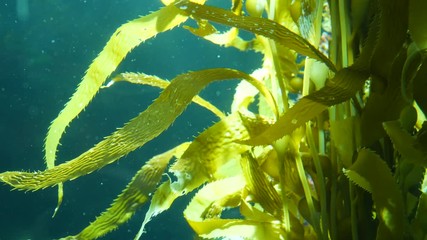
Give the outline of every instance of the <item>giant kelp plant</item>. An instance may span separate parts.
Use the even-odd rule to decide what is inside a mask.
[[[192,101],[215,113],[219,120],[195,138],[147,161],[109,208],[79,233],[62,239],[96,239],[117,228],[131,217],[144,203],[151,203],[136,239],[140,238],[149,219],[172,207],[174,200],[194,190],[198,190],[182,215],[200,238],[284,239],[427,239],[427,139],[425,119],[427,108],[427,71],[426,57],[427,39],[427,0],[328,0],[232,0],[230,9],[214,7],[204,0],[163,1],[163,8],[122,25],[116,31],[90,66],[74,94],[51,125],[45,142],[46,170],[33,172],[5,172],[0,174],[0,180],[16,189],[34,191],[58,185],[58,208],[62,200],[62,183],[90,173],[118,160],[156,137],[169,127]],[[220,47],[231,47],[264,54],[258,69],[251,73],[227,68],[206,69],[184,73],[169,81],[141,73],[123,73],[114,75],[109,83],[104,84],[120,63],[131,50],[156,35],[180,26]],[[146,109],[119,129],[76,158],[55,166],[55,157],[60,138],[66,127],[89,103],[101,87],[109,87],[120,81],[154,86],[164,89],[157,99]],[[239,78],[229,115],[224,113],[197,95],[210,82]],[[222,216],[223,211],[230,210],[238,212],[240,217],[232,219]],[[253,39],[242,39],[241,30],[252,33]],[[219,25],[227,27],[225,31],[217,31]],[[170,177],[165,180],[161,177],[166,173]]]

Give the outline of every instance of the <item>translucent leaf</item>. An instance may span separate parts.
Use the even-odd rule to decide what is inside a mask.
[[[186,1],[179,1],[176,5],[188,14],[192,16],[217,22],[229,26],[235,27],[249,31],[253,33],[265,36],[273,40],[306,56],[316,59],[325,63],[331,70],[335,70],[335,67],[330,60],[306,40],[278,23],[264,18],[259,18],[247,16],[240,16],[232,13],[232,12],[219,8],[208,6]]]
[[[264,222],[254,220],[232,219],[208,218],[203,218],[204,214],[211,206],[215,202],[243,189],[245,181],[240,177],[232,177],[210,183],[201,189],[192,200],[184,212],[184,215],[190,225],[198,235],[205,238],[234,237],[241,237],[247,239],[280,239],[281,232],[280,228],[280,224],[268,221]]]
[[[153,75],[149,75],[142,73],[134,73],[128,72],[126,73],[122,73],[114,77],[107,85],[107,87],[111,86],[114,82],[125,81],[136,84],[141,84],[148,85],[161,88],[162,89],[166,88],[170,83],[170,82]],[[199,96],[195,96],[192,101],[205,108],[209,110],[213,113],[220,118],[225,118],[225,114],[213,105]]]
[[[75,117],[86,107],[96,94],[106,79],[117,67],[129,52],[144,41],[155,36],[157,34],[169,30],[186,21],[188,17],[179,14],[179,10],[175,6],[171,5],[152,13],[124,24],[115,31],[103,49],[89,67],[75,92],[63,109],[50,125],[45,141],[45,160],[48,169],[54,168],[57,149],[60,139],[66,128]],[[55,210],[54,215],[55,215],[62,201],[63,193],[62,183],[58,183],[58,204]],[[204,0],[195,0],[199,3],[204,3]]]
[[[353,159],[352,160],[353,155],[356,150],[360,145],[360,118],[356,117],[352,117],[341,120],[330,120],[330,127],[331,137],[335,143],[334,147],[336,148],[338,155],[339,155],[344,167],[350,167],[352,163]]]
[[[144,164],[144,166],[140,169],[120,195],[116,198],[110,207],[93,222],[81,232],[75,236],[69,236],[61,239],[96,239],[115,229],[120,225],[124,223],[131,218],[134,213],[149,199],[149,195],[154,191],[172,157],[178,154],[181,155],[189,145],[189,143],[184,143],[175,148],[154,157]]]
[[[120,63],[131,50],[146,40],[151,38],[160,33],[171,29],[186,21],[188,17],[181,15],[179,9],[171,5],[152,13],[129,22],[118,28],[107,43],[104,48],[90,66],[78,87],[76,91],[56,119],[52,122],[46,139],[45,146],[46,162],[49,168],[54,165],[56,151],[62,134],[71,121],[86,107],[102,85],[106,79],[117,67]],[[205,1],[199,1],[200,4]]]
[[[141,236],[146,224],[155,216],[169,209],[172,203],[179,197],[202,185],[206,181],[216,178],[225,178],[238,175],[240,174],[240,154],[248,150],[248,146],[235,143],[236,140],[242,140],[249,137],[248,131],[251,131],[254,126],[243,123],[241,114],[236,113],[229,116],[205,130],[193,141],[187,149],[173,165],[170,170],[177,178],[176,182],[167,181],[160,186],[154,194],[150,205],[137,237]]]
[[[19,172],[15,171],[0,173],[0,180],[18,189],[36,190],[40,189],[82,176],[113,162],[132,151],[142,146],[149,141],[156,137],[170,126],[175,120],[185,109],[195,96],[208,84],[213,81],[228,79],[239,79],[243,78],[254,84],[263,94],[266,90],[262,83],[242,72],[230,69],[209,69],[178,75],[171,83],[149,107],[125,125],[84,153],[72,160],[41,172]]]
[[[179,197],[183,195],[183,192],[179,191],[175,191],[171,186],[171,181],[169,180],[159,186],[159,187],[154,194],[152,198],[150,206],[147,212],[146,212],[144,220],[135,238],[137,240],[141,237],[144,232],[146,224],[154,217],[164,211],[168,210],[174,201]]]
[[[240,174],[240,164],[241,154],[249,149],[249,146],[236,143],[250,138],[250,135],[263,130],[268,125],[260,119],[254,118],[237,113],[231,115],[207,129],[197,137],[179,160],[173,164],[170,170],[177,176],[178,180],[174,187],[182,191],[188,192],[198,187],[205,182],[228,177]]]
[[[284,136],[293,132],[297,128],[301,126],[307,121],[312,119],[331,106],[345,101],[354,96],[356,92],[362,88],[365,80],[367,79],[368,75],[367,73],[354,70],[351,68],[346,68],[339,71],[332,80],[328,81],[325,87],[313,93],[308,95],[300,100],[291,108],[286,112],[269,128],[266,131],[246,142],[245,143],[253,145],[267,145]]]
[[[243,154],[241,162],[242,167],[245,178],[247,183],[247,187],[249,191],[254,197],[254,201],[258,202],[265,210],[274,216],[278,219],[282,219],[283,212],[282,208],[283,204],[280,197],[278,193],[275,189],[272,184],[267,178],[265,174],[261,169],[257,161],[250,153],[247,152]]]
[[[239,30],[236,28],[232,28],[227,31],[219,33],[214,26],[212,26],[207,20],[203,19],[201,20],[197,20],[198,28],[194,28],[189,26],[184,26],[184,28],[188,30],[197,36],[202,37],[207,40],[213,43],[221,46],[228,47],[232,46],[242,51],[247,50],[250,46],[250,42],[244,40],[238,36]]]

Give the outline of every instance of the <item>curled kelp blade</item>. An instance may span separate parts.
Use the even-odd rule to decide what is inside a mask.
[[[188,17],[181,15],[176,7],[171,5],[149,14],[141,17],[127,23],[118,28],[107,43],[104,48],[94,60],[86,72],[76,91],[59,114],[53,121],[49,127],[44,146],[46,164],[48,169],[53,168],[55,163],[56,154],[60,139],[66,128],[75,117],[86,107],[96,94],[106,79],[117,67],[120,63],[131,50],[146,40],[152,38],[157,34],[171,29],[183,22],[187,20]],[[62,184],[58,184],[58,203],[54,213],[54,216],[62,202],[63,194],[63,189]],[[204,0],[194,0],[200,3],[204,3]]]
[[[45,145],[45,154],[47,166],[50,168],[54,165],[56,151],[62,134],[71,121],[86,107],[110,74],[115,70],[120,63],[131,50],[146,40],[151,38],[160,33],[171,29],[187,20],[188,16],[183,16],[177,8],[172,5],[163,8],[157,11],[136,19],[125,24],[118,28],[107,43],[104,48],[94,60],[87,71],[76,91],[67,103],[56,119],[52,122],[47,135]],[[203,0],[199,0],[198,3],[203,3]]]
[[[406,224],[404,210],[403,199],[398,186],[387,164],[376,154],[367,149],[361,149],[355,162],[349,169],[345,170],[345,173],[352,182],[370,192],[376,207],[377,216],[379,220],[379,224],[377,234],[377,239],[403,239],[403,235]]]
[[[171,166],[170,171],[174,173],[178,179],[174,184],[175,188],[185,192],[189,192],[203,184],[205,182],[232,176],[240,174],[240,159],[242,153],[249,150],[249,146],[237,143],[250,138],[250,136],[264,130],[269,125],[263,119],[249,116],[236,112],[210,127],[200,134],[192,143],[180,159]]]
[[[214,81],[229,79],[245,79],[255,85],[262,93],[266,91],[265,86],[260,82],[246,74],[237,70],[222,68],[210,69],[187,73],[177,76],[170,84],[150,106],[129,122],[93,147],[76,158],[72,160],[45,171],[31,172],[19,172],[15,171],[5,172],[0,174],[0,181],[4,182],[17,189],[30,190],[36,190],[52,186],[65,181],[74,179],[81,176],[89,173],[115,161],[132,151],[142,146],[149,141],[156,137],[169,127],[175,120],[185,109],[195,96],[208,84]]]
[[[200,236],[204,238],[228,238],[239,237],[245,239],[279,239],[282,234],[279,223],[267,218],[254,220],[244,219],[223,219],[219,217],[224,209],[229,207],[230,201],[232,206],[239,202],[236,198],[243,189],[245,182],[241,176],[237,176],[224,179],[210,183],[203,187],[194,197],[184,212],[184,216],[194,231]],[[212,212],[216,214],[207,214]]]
[[[125,81],[136,84],[140,84],[149,85],[154,87],[158,87],[162,89],[166,88],[170,83],[169,81],[165,80],[153,75],[148,75],[143,73],[139,73],[125,72],[127,73],[122,73],[116,76],[108,83],[106,87],[111,86],[114,82]],[[225,118],[225,114],[217,108],[212,104],[199,96],[195,96],[192,101],[212,112],[221,119]]]
[[[250,42],[245,40],[238,36],[239,30],[238,28],[232,28],[224,32],[219,33],[214,26],[212,26],[206,19],[200,19],[202,20],[197,20],[198,28],[194,28],[189,26],[184,26],[184,28],[188,30],[195,35],[203,38],[213,43],[221,46],[230,47],[234,47],[242,51],[248,50],[250,46]]]
[[[261,169],[257,161],[250,152],[245,152],[242,156],[241,164],[245,178],[247,183],[246,186],[249,191],[253,196],[255,201],[259,203],[263,208],[278,220],[282,220],[283,210],[283,204],[281,199],[278,193],[275,189],[271,182],[267,178],[265,174]]]
[[[115,229],[130,219],[137,210],[150,198],[150,194],[154,191],[162,176],[170,160],[176,155],[180,156],[191,143],[186,142],[168,151],[153,157],[143,165],[143,166],[136,174],[131,181],[119,196],[114,201],[108,209],[95,219],[96,220],[78,234],[74,236],[70,236],[63,238],[63,240],[72,239],[96,239]]]
[[[141,236],[147,223],[155,216],[169,209],[171,205],[176,199],[202,185],[207,181],[241,175],[240,163],[241,154],[249,149],[249,146],[236,143],[239,140],[248,139],[251,133],[261,128],[265,127],[265,123],[261,120],[237,113],[233,113],[207,129],[198,136],[194,140],[182,155],[171,167],[169,171],[175,175],[176,179],[174,182],[170,179],[162,184],[155,192],[151,201],[151,204],[136,238],[137,239]]]
[[[324,62],[330,69],[334,71],[336,70],[334,64],[324,55],[306,40],[278,23],[268,19],[237,15],[229,11],[219,8],[199,4],[187,1],[180,1],[175,5],[187,14],[196,17],[220,23],[226,25],[246,30],[256,34],[262,35],[276,41],[276,42],[294,50],[299,53],[318,60]]]
[[[326,86],[318,91],[308,95],[301,99],[291,108],[286,112],[269,128],[266,131],[246,142],[245,143],[253,145],[267,145],[280,138],[285,135],[292,133],[297,128],[301,126],[307,121],[312,119],[331,106],[346,101],[352,97],[362,88],[365,81],[369,75],[367,72],[358,71],[351,68],[345,68],[338,71],[334,78],[327,82]]]

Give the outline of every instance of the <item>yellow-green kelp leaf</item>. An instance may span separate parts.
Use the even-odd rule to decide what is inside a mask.
[[[376,154],[367,149],[361,149],[358,153],[357,161],[348,169],[343,171],[352,182],[370,192],[376,207],[377,216],[379,219],[379,226],[377,232],[377,239],[403,239],[404,230],[406,225],[403,201],[402,196],[389,168],[385,162]]]
[[[154,87],[158,87],[162,89],[166,88],[170,83],[169,81],[165,80],[153,75],[148,75],[143,73],[139,73],[125,72],[127,73],[122,73],[116,76],[108,83],[106,87],[111,86],[114,82],[125,81],[136,84],[140,84],[149,85]],[[209,102],[205,100],[199,96],[195,96],[192,101],[203,107],[209,110],[221,119],[225,118],[225,114]]]
[[[325,87],[313,93],[306,96],[300,100],[291,108],[286,112],[270,127],[264,132],[245,143],[253,145],[267,145],[284,136],[293,132],[297,128],[301,126],[306,122],[312,119],[328,108],[330,106],[343,102],[353,97],[358,90],[362,89],[364,82],[368,77],[368,73],[355,70],[350,67],[342,69],[336,74],[334,78],[327,82]]]
[[[269,125],[261,119],[243,115],[240,113],[233,113],[226,118],[215,124],[200,134],[192,143],[180,159],[171,166],[170,171],[174,173],[179,180],[173,184],[175,188],[185,192],[189,192],[198,187],[205,182],[232,176],[240,173],[240,162],[241,154],[249,149],[250,146],[237,143],[249,139],[251,135],[263,130]]]
[[[96,239],[115,229],[120,225],[124,223],[131,218],[134,213],[150,198],[149,195],[154,191],[156,186],[160,180],[170,160],[178,153],[182,154],[189,145],[190,143],[186,142],[168,151],[153,157],[153,158],[146,162],[142,168],[138,171],[131,181],[119,196],[115,199],[110,208],[109,208],[104,212],[93,222],[81,232],[74,236],[70,236],[63,238],[63,240],[74,239]]]
[[[76,91],[67,103],[64,108],[50,125],[45,141],[45,160],[48,169],[54,168],[57,149],[61,137],[69,123],[86,107],[96,94],[106,79],[117,67],[129,52],[144,41],[153,37],[157,34],[172,29],[189,18],[179,13],[179,9],[172,5],[170,5],[150,14],[146,15],[124,24],[115,31],[107,43],[104,48],[89,67],[85,74]],[[58,204],[53,215],[55,215],[62,201],[63,193],[62,184],[58,184]],[[206,0],[194,0],[203,4]]]
[[[213,205],[222,210],[226,208],[226,205],[221,206],[217,203],[227,203],[221,199],[226,199],[230,196],[235,196],[237,192],[242,192],[245,182],[240,176],[222,179],[208,184],[201,189],[192,200],[184,212],[184,215],[190,225],[197,234],[204,238],[218,238],[225,237],[227,238],[238,237],[246,239],[254,239],[258,240],[265,239],[280,239],[280,237],[283,233],[280,228],[280,223],[270,219],[259,219],[255,220],[239,219],[221,219],[216,216],[212,217],[207,216],[206,213],[211,211]]]
[[[257,161],[249,152],[245,152],[242,157],[241,163],[245,178],[247,183],[246,186],[250,193],[254,196],[254,200],[260,204],[263,208],[273,216],[275,216],[278,220],[282,219],[283,212],[282,208],[283,204],[280,197],[278,193],[272,184],[267,178],[265,174],[262,170]]]
[[[76,91],[49,128],[45,144],[45,155],[48,168],[53,167],[57,148],[60,138],[68,124],[86,107],[110,74],[115,70],[120,63],[130,51],[144,41],[153,37],[159,33],[169,30],[187,20],[188,16],[183,16],[175,6],[169,5],[157,11],[141,17],[127,23],[118,28],[107,43],[104,48],[91,64]],[[198,0],[197,3],[203,3],[203,0]]]
[[[170,178],[168,180],[161,184],[156,190],[151,200],[150,206],[148,210],[145,215],[144,221],[143,221],[139,230],[134,240],[138,240],[144,232],[146,224],[154,217],[163,212],[169,209],[174,201],[179,197],[183,195],[182,191],[177,191],[170,185],[172,184]]]
[[[334,64],[324,55],[306,40],[302,37],[298,35],[276,22],[268,19],[246,16],[240,16],[235,14],[230,11],[215,7],[202,5],[187,1],[180,1],[175,5],[188,14],[195,17],[205,19],[226,25],[246,30],[269,38],[284,46],[294,50],[299,53],[318,60],[324,62],[331,70],[336,71]]]
[[[17,189],[30,190],[36,190],[52,186],[65,181],[74,179],[81,176],[89,173],[115,161],[132,151],[142,146],[149,141],[156,137],[170,126],[175,120],[185,109],[195,96],[208,84],[212,81],[230,79],[245,79],[259,88],[260,92],[264,92],[265,88],[262,83],[242,72],[231,69],[220,68],[218,69],[210,69],[187,73],[177,76],[152,104],[135,118],[97,144],[95,146],[74,159],[47,170],[34,172],[21,172],[15,171],[5,172],[0,174],[0,181],[4,182]]]
[[[336,142],[335,146],[337,153],[340,157],[340,160],[345,168],[350,167],[352,163],[352,157],[355,151],[360,145],[360,117],[350,117],[345,119],[330,120],[330,128],[331,138]]]
[[[240,161],[241,153],[249,150],[250,146],[239,144],[235,141],[248,139],[251,132],[255,131],[259,127],[263,127],[264,123],[260,120],[237,113],[233,113],[207,129],[198,136],[196,138],[182,155],[171,167],[169,171],[173,173],[177,180],[173,182],[170,179],[162,184],[156,191],[153,196],[151,203],[137,237],[138,239],[142,234],[146,224],[155,216],[169,209],[172,203],[179,197],[191,191],[200,186],[207,181],[241,175]]]
[[[216,28],[205,19],[195,19],[197,23],[198,27],[196,28],[189,26],[184,26],[182,27],[188,30],[195,35],[203,38],[215,44],[222,46],[228,47],[232,46],[242,51],[247,50],[250,46],[250,42],[243,39],[238,36],[239,33],[239,29],[234,27],[225,32],[219,33]]]

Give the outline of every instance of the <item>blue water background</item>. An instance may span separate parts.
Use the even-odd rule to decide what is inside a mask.
[[[126,22],[160,8],[160,1],[146,0],[122,0],[118,1],[102,0],[7,0],[0,3],[0,168],[1,172],[11,170],[41,170],[45,168],[43,157],[43,143],[49,124],[57,115],[74,91],[92,60],[96,57],[117,27]],[[122,190],[145,161],[153,156],[191,139],[218,119],[214,115],[198,106],[192,104],[165,133],[136,151],[116,162],[98,171],[65,184],[64,202],[56,217],[52,220],[51,216],[56,205],[56,187],[35,192],[10,191],[10,186],[0,185],[0,240],[20,240],[27,239],[38,240],[55,239],[79,232],[104,211]],[[115,73],[126,71],[138,71],[168,79],[188,71],[214,67],[228,67],[250,72],[260,65],[261,56],[252,52],[242,52],[229,48],[221,48],[197,37],[179,27],[169,32],[161,34],[143,44],[130,53]],[[120,83],[111,88],[103,89],[89,106],[69,127],[61,142],[58,154],[58,163],[74,158],[94,145],[147,107],[158,95],[160,91],[151,87]],[[182,212],[189,200],[188,196],[176,201],[168,212],[162,214],[149,223],[142,239],[193,239],[194,235],[183,218]],[[229,112],[229,106],[237,80],[212,84],[200,94],[225,112]],[[139,211],[130,221],[102,239],[133,239],[144,217],[146,207]],[[231,1],[217,0],[207,3],[228,7]]]

